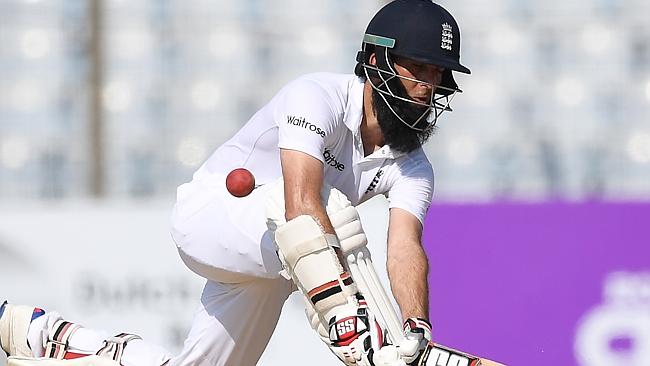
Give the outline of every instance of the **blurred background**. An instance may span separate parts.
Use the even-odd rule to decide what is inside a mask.
[[[186,181],[207,156],[249,119],[283,84],[304,73],[319,71],[351,73],[366,23],[385,1],[346,0],[190,0],[126,1],[0,0],[0,275],[0,295],[19,303],[38,302],[100,327],[131,327],[176,351],[182,342],[202,283],[182,267],[167,233],[167,219],[175,198],[175,187]],[[436,194],[425,234],[427,249],[495,269],[493,282],[470,270],[467,281],[446,282],[466,300],[479,290],[499,294],[494,310],[432,298],[432,319],[441,323],[439,338],[461,348],[514,364],[604,366],[615,365],[646,366],[650,359],[650,239],[647,225],[650,209],[650,2],[639,0],[484,0],[476,1],[438,1],[455,15],[462,29],[462,61],[473,73],[455,77],[463,92],[453,101],[454,113],[444,115],[426,150],[436,172]],[[441,276],[457,280],[457,269],[443,261],[432,266],[432,287]],[[594,318],[613,297],[627,305],[614,308],[619,317]],[[260,364],[294,364],[267,355],[286,352],[278,340]],[[491,286],[513,276],[526,279],[503,292]],[[511,309],[520,309],[525,329],[515,327]],[[540,331],[550,317],[563,319],[556,328]],[[495,334],[488,343],[477,329],[483,326],[497,327],[485,331]],[[552,306],[544,300],[566,294]],[[558,317],[568,306],[574,316]],[[65,271],[52,261],[64,259]],[[488,316],[499,323],[479,323]],[[476,237],[463,237],[471,227]],[[494,238],[478,234],[494,230]]]
[[[249,118],[282,85],[303,73],[316,71],[351,72],[362,31],[381,1],[355,1],[353,6],[344,1],[172,1],[73,1],[1,0],[0,9],[0,196],[4,200],[127,199],[170,199],[176,186],[187,179],[204,158]],[[650,199],[650,6],[643,0],[504,1],[440,2],[451,9],[462,25],[462,60],[473,70],[473,76],[457,75],[463,93],[454,100],[455,112],[441,121],[439,135],[426,147],[438,173],[437,200],[495,200],[596,199],[621,200]]]

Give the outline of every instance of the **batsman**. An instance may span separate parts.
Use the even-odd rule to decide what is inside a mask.
[[[110,365],[115,366],[208,365],[255,366],[273,333],[285,300],[296,289],[304,295],[308,319],[328,348],[346,365],[426,365],[432,333],[428,310],[428,261],[421,242],[424,219],[432,198],[434,183],[433,169],[421,147],[434,132],[441,113],[451,110],[449,103],[459,90],[453,72],[471,73],[460,61],[460,36],[458,24],[448,11],[430,0],[394,0],[379,10],[369,23],[356,59],[354,74],[315,73],[303,76],[287,84],[229,140],[220,146],[195,173],[191,182],[179,186],[170,231],[184,264],[206,280],[199,307],[181,353],[175,356],[134,336],[123,334],[115,337],[65,321],[59,314],[30,307],[1,305],[0,342],[14,365]],[[367,283],[357,283],[345,257],[349,252],[364,248],[365,236],[354,207],[376,195],[387,195],[390,210],[387,246],[387,266],[391,290],[404,321],[401,338],[389,333],[380,310],[369,306]],[[257,186],[248,196],[235,197],[228,193],[225,184],[226,175],[235,168],[245,168],[253,173]],[[291,344],[299,345],[299,339],[286,339],[287,355],[291,355]],[[287,364],[305,364],[307,360],[291,362],[288,358]]]

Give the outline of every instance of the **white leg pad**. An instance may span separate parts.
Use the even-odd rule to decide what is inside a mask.
[[[33,354],[28,344],[27,337],[32,315],[35,308],[27,306],[20,306],[7,304],[4,313],[0,322],[0,343],[5,351],[10,355],[22,357],[32,357]]]
[[[358,292],[350,276],[341,265],[333,248],[339,246],[336,236],[331,234],[325,234],[322,228],[312,216],[302,215],[277,228],[275,235],[275,241],[278,247],[278,253],[288,273],[322,318],[326,323],[332,317],[331,310],[347,304],[352,304],[356,306],[354,295]]]
[[[66,360],[60,360],[48,358],[35,358],[13,357],[9,357],[8,360],[7,366],[120,366],[120,364],[108,358],[96,356],[86,356],[81,358]]]

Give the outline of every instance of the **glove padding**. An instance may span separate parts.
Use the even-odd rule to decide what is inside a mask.
[[[329,331],[330,349],[345,365],[366,366],[374,366],[373,357],[376,352],[386,345],[386,330],[381,327],[373,315],[369,312],[364,300],[359,294],[359,306],[356,311],[350,314],[342,314],[331,319],[329,323]]]
[[[431,325],[427,320],[420,318],[409,318],[405,320],[403,328],[404,329],[405,339],[398,344],[398,349],[404,361],[408,364],[416,364],[425,351],[432,338],[432,329]]]

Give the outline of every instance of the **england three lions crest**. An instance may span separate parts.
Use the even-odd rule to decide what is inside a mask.
[[[451,51],[452,49],[453,35],[452,31],[452,27],[449,23],[444,23],[443,22],[442,27],[441,48],[447,50]]]

